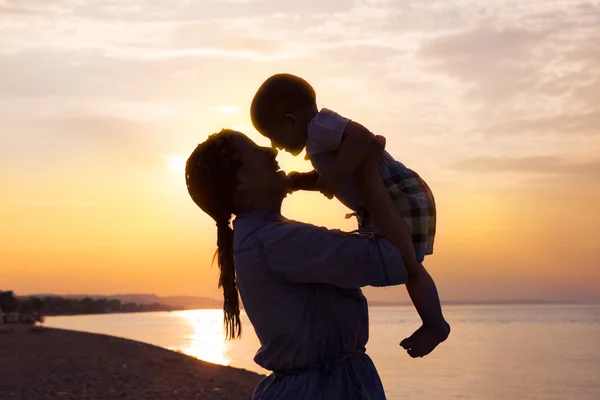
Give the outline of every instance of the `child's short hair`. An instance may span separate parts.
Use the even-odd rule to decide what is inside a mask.
[[[316,103],[316,93],[312,86],[305,80],[297,76],[289,74],[276,74],[267,79],[259,88],[252,101],[250,109],[251,120],[255,128],[260,132],[269,128],[278,114],[292,112],[312,106]]]

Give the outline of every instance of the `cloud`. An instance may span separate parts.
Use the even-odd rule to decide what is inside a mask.
[[[457,61],[472,61],[475,56],[481,61],[490,60],[490,64],[495,61],[503,62],[507,60],[516,61],[530,54],[533,45],[539,42],[543,35],[521,29],[494,29],[488,26],[484,26],[473,30],[442,36],[430,42],[422,48],[421,54],[426,57],[436,58],[451,63]]]
[[[5,14],[16,16],[21,15],[36,15],[52,13],[59,13],[65,10],[66,1],[59,0],[51,2],[40,0],[4,0],[0,2],[0,15]]]
[[[59,96],[47,96],[45,97],[16,97],[11,100],[0,97],[0,114],[10,115],[13,119],[34,120],[38,119],[59,120],[64,119],[91,118],[95,119],[110,118],[125,120],[135,122],[144,122],[161,121],[176,116],[181,110],[176,110],[168,103],[156,101],[123,101],[99,96],[95,97]]]
[[[305,76],[317,88],[320,105],[337,109],[387,137],[404,158],[443,166],[469,155],[529,155],[539,153],[574,152],[584,138],[597,138],[600,83],[600,7],[596,1],[527,3],[511,2],[476,2],[348,0],[292,2],[271,0],[233,2],[205,0],[169,4],[155,0],[108,1],[75,0],[15,0],[2,2],[2,7],[26,11],[0,20],[0,119],[36,117],[81,120],[109,119],[137,121],[186,118],[190,120],[177,126],[192,125],[216,129],[216,124],[247,125],[247,103],[261,81],[272,73],[286,71]],[[222,104],[238,108],[239,114],[228,115],[212,112],[211,107]],[[59,126],[52,122],[49,131]]]
[[[107,169],[111,169],[116,165],[121,165],[134,170],[136,166],[156,164],[155,153],[157,148],[169,151],[175,142],[171,136],[179,121],[171,119],[160,121],[135,121],[105,117],[63,117],[55,118],[5,119],[2,123],[2,135],[0,135],[0,147],[2,154],[0,161],[3,170],[20,171],[35,171],[40,176],[55,169],[67,169],[74,175],[89,168],[91,164],[102,165]]]
[[[573,92],[571,96],[572,100],[580,102],[585,106],[591,109],[597,108],[600,104],[600,76],[592,82],[588,84],[581,85]],[[600,51],[599,53],[599,60],[600,58]]]
[[[600,135],[600,107],[599,109],[590,112],[576,113],[564,113],[539,117],[518,119],[498,124],[487,130],[486,133],[491,134],[519,135],[528,134],[539,136],[547,136],[551,134],[557,134],[569,137],[573,137],[573,135],[582,136]]]
[[[31,13],[28,9],[21,7],[15,6],[8,4],[4,4],[0,3],[0,16],[15,17],[13,16],[26,15]]]
[[[301,58],[302,54],[287,52],[274,52],[268,53],[244,49],[232,50],[226,48],[212,47],[202,47],[179,49],[163,49],[152,47],[120,47],[106,51],[107,57],[128,60],[153,61],[194,59],[198,62],[205,62],[201,59],[220,58],[226,58],[234,60],[265,61],[290,60]]]
[[[574,162],[565,160],[557,156],[534,156],[532,157],[476,157],[462,160],[452,165],[452,168],[463,172],[486,173],[527,173],[542,174],[565,175],[577,175],[600,176],[600,159],[585,161]]]
[[[470,117],[474,123],[465,136],[485,138],[488,147],[498,144],[502,136],[535,137],[535,146],[554,145],[554,150],[560,150],[561,137],[563,143],[577,137],[597,136],[600,131],[600,105],[598,98],[600,87],[600,8],[597,3],[583,2],[577,7],[569,7],[567,11],[554,4],[517,7],[511,19],[502,11],[497,15],[489,15],[484,24],[440,35],[425,42],[417,53],[424,67],[433,74],[444,76],[454,81],[462,99],[461,104],[473,106]],[[515,150],[522,144],[520,140],[514,144]]]
[[[260,66],[240,64],[241,60],[230,59],[216,55],[208,61],[203,55],[181,54],[174,58],[169,57],[172,53],[164,53],[168,57],[143,60],[135,55],[125,54],[126,58],[111,57],[104,52],[96,50],[78,51],[44,51],[38,50],[12,55],[0,55],[0,99],[31,98],[36,97],[44,99],[50,97],[90,98],[94,102],[105,101],[109,107],[113,104],[125,101],[148,102],[180,101],[189,103],[189,99],[197,97],[198,105],[211,105],[218,101],[227,104],[228,100],[217,98],[220,92],[232,92],[236,84],[239,91],[246,86],[254,86],[258,84],[246,78],[251,72],[265,69]],[[213,94],[213,99],[201,95],[208,92]]]
[[[246,31],[245,27],[237,28],[230,26],[224,29],[223,24],[219,30],[219,23],[207,22],[191,23],[183,24],[172,32],[171,36],[167,43],[174,48],[184,49],[187,48],[215,48],[235,52],[250,52],[262,54],[273,54],[282,50],[283,44],[280,38],[272,38],[262,37],[255,33],[253,36]],[[228,25],[225,20],[224,25]]]
[[[536,49],[544,40],[544,35],[522,29],[510,29],[500,30],[489,27],[481,27],[473,30],[440,37],[431,41],[422,47],[419,54],[426,62],[426,66],[434,71],[440,72],[457,79],[468,86],[467,97],[474,100],[482,101],[488,104],[495,104],[511,99],[531,87],[532,82],[537,81],[537,75],[544,64],[535,58]]]

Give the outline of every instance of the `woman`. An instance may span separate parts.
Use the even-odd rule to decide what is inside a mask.
[[[259,384],[253,396],[256,400],[281,399],[385,399],[383,387],[374,365],[365,352],[368,335],[368,308],[360,287],[404,284],[407,279],[406,266],[413,267],[416,262],[411,240],[403,221],[396,211],[378,175],[378,160],[383,149],[383,139],[374,140],[370,154],[356,177],[362,189],[367,195],[367,206],[375,222],[387,240],[371,235],[350,234],[287,220],[280,213],[282,201],[288,190],[288,179],[275,160],[276,150],[259,147],[240,132],[224,130],[211,136],[194,150],[186,163],[186,179],[189,192],[195,203],[215,220],[217,227],[218,262],[220,269],[219,287],[223,287],[225,327],[228,339],[238,337],[241,333],[238,287],[248,316],[261,343],[254,362],[273,373]],[[230,224],[231,214],[237,215],[231,231]]]

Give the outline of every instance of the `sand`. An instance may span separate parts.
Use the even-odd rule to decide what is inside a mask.
[[[122,399],[126,400],[201,399],[250,399],[254,389],[263,376],[247,371],[204,362],[188,356],[144,343],[109,336],[54,329],[43,328],[33,332],[30,327],[21,326],[9,332],[0,332],[0,400],[70,399],[79,400]]]

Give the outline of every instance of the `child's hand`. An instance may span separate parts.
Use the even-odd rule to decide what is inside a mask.
[[[305,173],[293,171],[287,174],[288,182],[288,194],[300,190],[305,190],[312,191],[317,190],[317,182],[319,178],[319,174],[315,171]]]
[[[325,174],[320,177],[317,183],[320,192],[325,195],[328,199],[332,199],[337,191],[340,185],[339,180],[333,174],[329,173],[330,174]]]
[[[301,178],[301,174],[300,172],[292,171],[287,174],[287,193],[290,194],[294,192],[295,191],[299,190],[299,186],[298,184]]]

